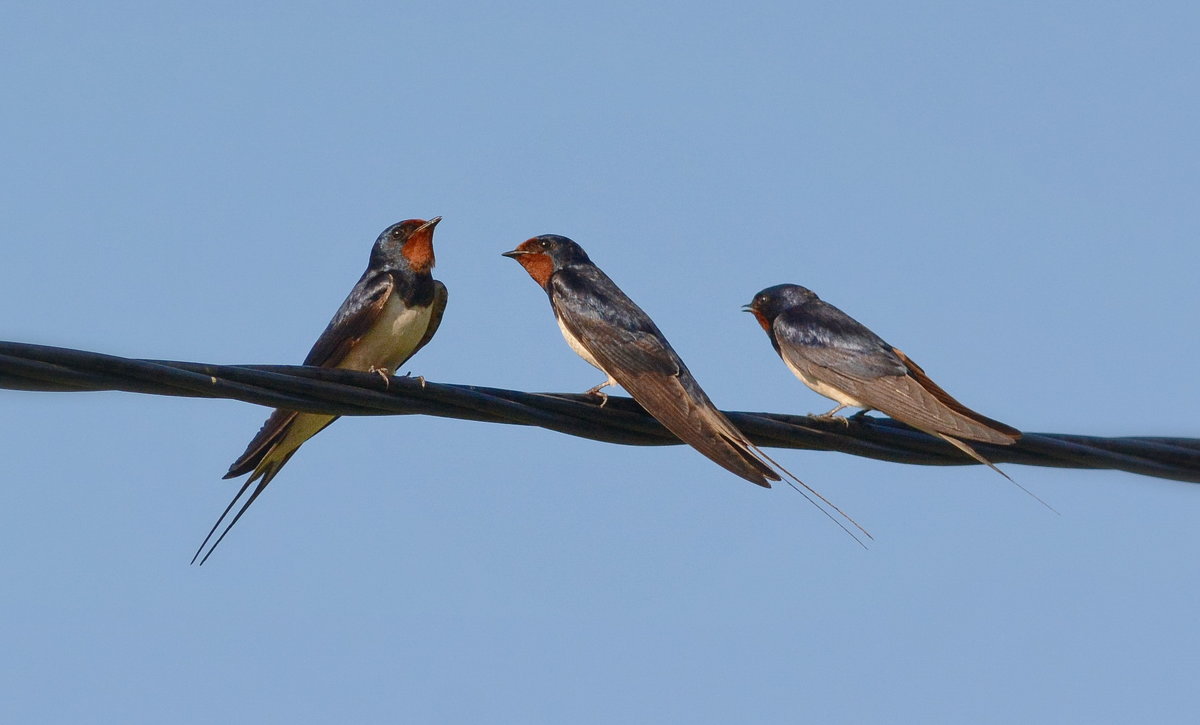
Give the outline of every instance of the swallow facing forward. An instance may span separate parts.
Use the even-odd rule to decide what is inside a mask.
[[[1009,446],[1021,437],[1020,431],[968,409],[932,381],[916,363],[841,310],[819,299],[815,293],[799,285],[783,284],[763,289],[744,310],[752,312],[771,340],[772,345],[793,374],[814,391],[839,403],[837,407],[820,417],[830,417],[847,406],[880,411],[912,427],[945,440],[979,462],[1009,478],[962,439]]]
[[[374,242],[368,267],[303,361],[305,365],[380,373],[387,377],[430,341],[441,322],[447,299],[447,288],[429,274],[434,265],[433,232],[441,217],[428,220],[411,219],[389,226]],[[223,478],[227,479],[251,474],[206,537],[191,561],[195,562],[226,516],[252,483],[258,484],[244,504],[199,563],[203,564],[231,529],[302,444],[336,420],[337,416],[277,409],[272,414]]]
[[[599,269],[577,243],[559,235],[543,235],[528,240],[503,255],[517,260],[547,294],[558,325],[571,350],[607,375],[606,381],[586,392],[595,394],[608,385],[620,384],[641,406],[671,432],[722,467],[763,488],[787,475],[844,517],[844,513],[758,450],[713,404],[652,320]],[[868,536],[867,532],[846,517]]]

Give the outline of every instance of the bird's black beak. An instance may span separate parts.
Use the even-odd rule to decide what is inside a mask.
[[[515,249],[510,251],[502,253],[501,257],[502,256],[515,259],[530,252],[518,249]]]
[[[754,312],[754,308],[752,303],[750,304],[746,304],[741,307],[741,311],[750,313]]]
[[[414,234],[428,229],[432,230],[442,219],[440,215],[429,220],[423,224],[415,230],[414,229]]]

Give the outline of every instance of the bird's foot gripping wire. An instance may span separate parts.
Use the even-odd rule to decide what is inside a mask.
[[[386,368],[378,368],[374,366],[371,366],[368,371],[369,372],[378,374],[382,379],[386,389],[390,387],[390,379],[392,374],[391,371]]]
[[[809,415],[811,418],[826,421],[837,421],[848,427],[849,425],[849,418],[838,416],[837,413],[850,406],[843,404],[841,404],[826,413]]]
[[[602,392],[603,388],[616,384],[616,381],[610,377],[600,384],[593,387],[584,392],[583,394],[590,397],[598,398],[600,401],[600,408],[604,407],[608,399],[608,395]]]

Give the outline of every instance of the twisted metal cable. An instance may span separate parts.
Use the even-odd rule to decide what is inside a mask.
[[[610,396],[602,408],[593,397],[578,394],[536,393],[474,386],[434,383],[406,376],[385,380],[378,374],[298,366],[251,365],[235,366],[125,358],[71,349],[0,341],[0,388],[35,391],[88,391],[111,390],[174,396],[234,399],[265,406],[340,415],[427,415],[477,421],[535,426],[597,441],[630,445],[677,445],[682,443],[630,398]],[[832,420],[809,416],[766,413],[726,412],[730,419],[758,446],[834,451],[894,462],[925,465],[975,465],[973,461],[945,442],[890,419],[863,416]],[[1065,434],[1027,433],[1014,446],[971,444],[992,461],[1061,468],[1114,469],[1148,476],[1200,483],[1200,439],[1168,437],[1106,438]]]

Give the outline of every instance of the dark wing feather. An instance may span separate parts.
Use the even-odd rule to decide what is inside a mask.
[[[396,286],[394,278],[390,272],[373,272],[368,270],[355,286],[305,358],[303,365],[326,367],[336,367],[367,332],[374,326]]]
[[[869,408],[877,410],[921,430],[1002,445],[1012,443],[1020,434],[1013,429],[970,410],[937,386],[905,356],[862,325],[832,306],[818,300],[792,309],[777,317],[773,329],[780,354],[788,363],[807,377],[842,391]]]
[[[311,349],[303,364],[324,367],[335,367],[376,322],[396,285],[391,273],[367,271],[360,279]],[[245,451],[231,466],[224,478],[233,478],[254,470],[262,459],[286,433],[288,427],[296,416],[296,412],[280,409],[274,411],[248,445]]]
[[[286,434],[288,427],[298,414],[294,411],[279,409],[275,409],[251,441],[241,456],[232,464],[223,478],[228,479],[237,477],[253,471],[262,459]]]
[[[845,375],[865,380],[905,374],[906,368],[888,344],[867,328],[837,308],[820,300],[815,300],[806,304],[789,309],[778,316],[772,326],[777,348],[797,348],[810,363],[836,370]]]
[[[726,469],[758,485],[769,486],[768,480],[779,480],[779,476],[764,462],[754,456],[744,436],[711,402],[650,318],[595,266],[577,265],[561,269],[552,276],[549,291],[556,313],[567,328],[593,356],[603,369],[628,391],[633,398],[671,432]]]
[[[1022,434],[1019,430],[983,415],[965,406],[951,396],[927,376],[923,369],[898,349],[892,349],[905,364],[911,377],[916,380],[927,393],[955,412],[972,420],[977,423],[990,429],[995,433],[1008,440],[1001,440],[995,436],[986,441],[1005,445],[1014,442],[1020,438]]]

